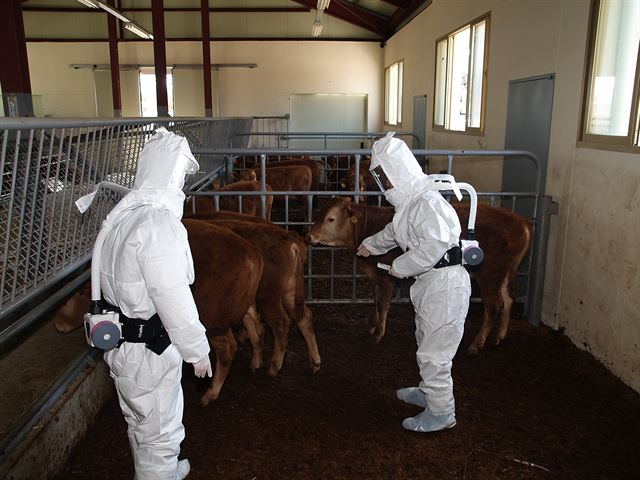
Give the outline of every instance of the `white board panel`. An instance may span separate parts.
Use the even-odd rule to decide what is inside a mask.
[[[290,99],[290,132],[367,132],[367,106],[368,98],[366,94],[291,94]],[[305,140],[290,141],[289,148],[325,148],[323,140]],[[326,148],[359,148],[361,140],[328,140]]]

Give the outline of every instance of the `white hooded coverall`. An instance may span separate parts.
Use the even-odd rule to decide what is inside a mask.
[[[419,388],[425,395],[427,412],[433,415],[453,414],[455,410],[451,372],[453,358],[461,340],[471,292],[469,274],[461,264],[437,269],[433,267],[451,247],[458,245],[461,229],[458,217],[454,209],[442,196],[422,170],[414,156],[403,141],[388,136],[374,143],[370,170],[380,166],[394,187],[385,192],[385,198],[396,208],[393,220],[381,231],[365,239],[362,243],[373,255],[382,255],[398,245],[405,253],[392,262],[392,270],[402,277],[417,277],[410,290],[410,296],[415,312],[417,351],[416,356],[421,378]]]
[[[134,188],[111,210],[102,228],[112,228],[106,238],[100,258],[100,275],[103,298],[130,318],[147,319],[158,313],[172,343],[160,356],[145,347],[144,343],[126,343],[105,353],[104,357],[115,383],[121,409],[128,424],[128,435],[133,455],[137,480],[176,480],[177,476],[177,460],[180,444],[185,435],[182,423],[183,399],[181,386],[182,360],[194,364],[208,356],[210,348],[189,287],[194,279],[194,270],[186,231],[181,222],[184,198],[183,187],[185,174],[197,171],[198,166],[185,139],[159,128],[156,134],[149,139],[140,155]]]

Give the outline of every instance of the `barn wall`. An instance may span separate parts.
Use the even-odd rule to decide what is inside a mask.
[[[453,2],[434,0],[433,4],[389,41],[385,49],[385,66],[399,59],[405,59],[404,129],[411,129],[413,95],[428,95],[428,129],[431,130],[433,110],[435,39],[486,12],[491,11],[486,129],[483,136],[443,133],[430,133],[430,148],[504,148],[508,86],[508,80],[550,73],[556,74],[547,184],[547,192],[560,202],[560,214],[552,220],[543,309],[543,321],[555,328],[563,328],[575,344],[591,352],[629,385],[640,392],[640,280],[637,246],[640,235],[640,224],[637,220],[640,209],[640,155],[581,148],[577,147],[589,8],[590,0],[539,0],[535,2],[496,0],[460,0]],[[482,190],[500,187],[502,163],[493,161],[488,166],[459,168],[455,173]]]
[[[223,69],[213,75],[219,86],[214,98],[214,110],[222,116],[279,115],[289,113],[289,95],[295,93],[359,93],[368,95],[368,125],[370,130],[381,129],[382,101],[382,66],[383,52],[377,43],[359,42],[244,42],[212,42],[212,61],[216,63],[258,63],[256,69],[238,68]],[[97,115],[93,74],[90,70],[73,70],[68,65],[78,63],[109,64],[108,46],[104,43],[34,43],[28,43],[28,51],[33,94],[43,96],[44,115],[59,117],[93,117]],[[198,116],[204,113],[201,71],[177,70],[175,81],[176,116]],[[128,42],[119,44],[119,57],[122,64],[153,64],[153,49],[151,42]],[[180,63],[201,63],[201,45],[196,42],[167,42],[167,64]],[[139,116],[137,83],[134,71],[121,71],[121,80],[123,111],[126,116]]]

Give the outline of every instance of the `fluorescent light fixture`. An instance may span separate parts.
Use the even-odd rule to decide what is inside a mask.
[[[90,8],[96,9],[99,8],[99,3],[93,0],[77,0],[77,1]]]
[[[144,39],[153,39],[153,35],[137,24],[133,22],[128,22],[124,24],[125,28],[136,35]]]
[[[130,19],[125,16],[119,11],[113,8],[106,4],[99,1],[96,1],[96,2],[100,8],[114,16],[120,20],[124,23],[132,23]]]
[[[328,9],[330,2],[330,0],[318,0],[317,3],[317,10],[321,11],[324,10]]]
[[[321,22],[315,20],[312,29],[312,35],[313,37],[317,37],[320,36],[322,30],[322,26]]]

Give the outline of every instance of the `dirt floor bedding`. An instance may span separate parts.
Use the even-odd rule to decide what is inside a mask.
[[[274,380],[262,373],[252,374],[249,369],[250,344],[243,344],[218,401],[203,409],[197,402],[205,386],[196,381],[189,366],[184,374],[186,440],[182,443],[182,457],[189,457],[193,469],[189,480],[210,479],[635,479],[640,478],[640,395],[625,386],[585,352],[575,348],[565,336],[543,327],[535,329],[519,318],[514,320],[506,341],[496,349],[489,346],[477,357],[468,357],[463,353],[480,325],[480,306],[473,305],[453,370],[458,424],[453,430],[428,435],[405,432],[400,425],[404,417],[416,415],[421,410],[395,399],[395,389],[418,384],[412,306],[396,305],[391,308],[386,336],[378,346],[372,343],[365,331],[373,306],[312,306],[323,367],[315,377],[307,374],[307,357],[302,337],[294,326],[283,370]],[[124,421],[115,398],[104,409],[88,435],[72,453],[59,479],[122,479],[134,477]],[[265,342],[270,346],[273,340],[269,334]]]

